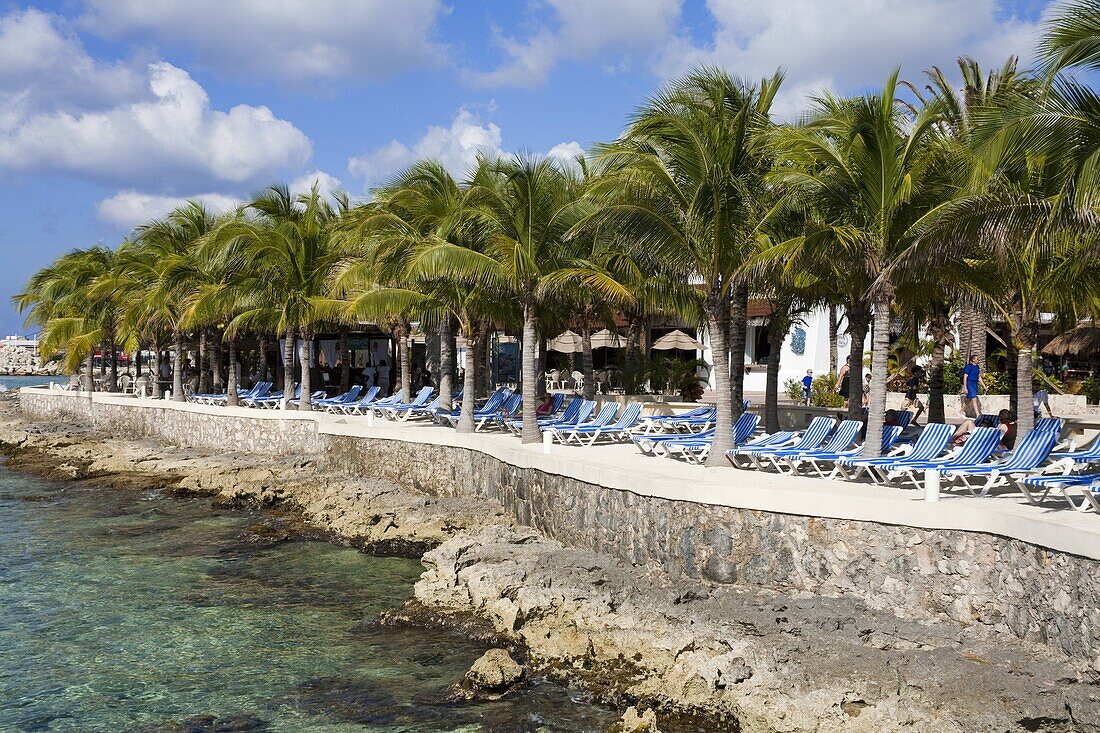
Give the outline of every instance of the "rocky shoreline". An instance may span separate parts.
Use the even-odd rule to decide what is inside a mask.
[[[533,671],[588,689],[610,704],[653,707],[662,723],[686,715],[699,729],[805,733],[911,731],[977,733],[987,731],[1100,731],[1100,684],[1095,671],[1075,668],[1055,651],[987,630],[943,622],[905,621],[852,600],[776,594],[754,589],[672,580],[662,573],[568,547],[513,524],[500,508],[469,499],[427,496],[380,479],[327,472],[314,458],[221,454],[97,435],[84,425],[26,421],[14,400],[0,402],[0,442],[10,468],[62,479],[211,495],[217,504],[276,506],[299,518],[311,533],[373,553],[421,557],[426,568],[409,606],[383,621],[389,623],[448,623],[492,636],[518,650]]]

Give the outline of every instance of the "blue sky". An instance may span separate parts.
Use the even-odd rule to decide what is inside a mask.
[[[992,65],[1015,53],[1028,63],[1047,2],[1036,0],[455,0],[317,0],[274,3],[267,0],[74,0],[28,5],[0,0],[0,294],[0,331],[21,332],[21,319],[6,303],[33,271],[64,251],[97,243],[116,244],[139,222],[162,214],[187,197],[199,197],[215,208],[229,208],[259,187],[276,181],[344,188],[355,198],[420,155],[438,157],[459,174],[477,153],[525,150],[565,156],[617,135],[630,111],[665,80],[700,64],[717,64],[751,79],[784,67],[788,76],[778,106],[781,115],[795,116],[808,95],[823,88],[848,94],[879,84],[896,64],[909,79],[931,64],[947,66],[961,53]]]

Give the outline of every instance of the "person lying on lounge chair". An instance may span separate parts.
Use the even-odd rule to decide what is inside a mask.
[[[999,424],[997,427],[1001,430],[1002,434],[999,450],[1010,450],[1014,447],[1017,434],[1016,416],[1009,410],[1005,409],[998,413]],[[987,425],[978,425],[974,419],[966,419],[956,428],[953,439],[956,444],[961,444],[976,427],[987,427]]]
[[[536,414],[539,417],[547,417],[551,415],[553,411],[552,397],[548,394],[545,393],[540,396],[540,403],[537,407]]]

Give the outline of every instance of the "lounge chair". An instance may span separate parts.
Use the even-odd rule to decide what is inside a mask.
[[[581,398],[570,403],[570,405],[579,404],[574,414],[570,418],[568,406],[561,418],[551,420],[547,422],[539,421],[537,426],[541,432],[555,431],[566,429],[570,429],[589,420],[594,412],[596,405],[595,401],[591,401]],[[522,419],[508,423],[512,425],[517,425],[516,434],[522,434]]]
[[[417,419],[428,417],[433,417],[439,412],[442,399],[442,394],[437,394],[432,401],[420,407],[414,407],[406,411],[403,417],[404,420]],[[462,398],[462,389],[457,392],[453,392],[451,398],[452,404]]]
[[[996,451],[1002,436],[998,427],[977,428],[970,433],[966,441],[956,453],[940,458],[923,461],[909,457],[883,467],[888,482],[898,478],[903,478],[911,482],[918,489],[923,488],[917,476],[927,470],[936,470],[942,473],[983,465]]]
[[[788,446],[783,447],[768,445],[761,447],[753,447],[745,446],[728,451],[727,455],[735,467],[743,468],[750,465],[760,468],[764,467],[761,460],[776,450],[808,451],[820,447],[831,433],[835,423],[833,419],[825,416],[820,416],[813,419],[798,440]],[[747,458],[749,463],[743,466],[739,463],[738,458]]]
[[[1081,512],[1095,511],[1100,513],[1100,474],[1093,473],[1089,474],[1049,475],[1030,475],[1016,478],[1016,483],[1030,504],[1040,505],[1052,494],[1060,496],[1074,509]],[[1070,494],[1071,488],[1081,491],[1081,502],[1076,502]]]
[[[402,389],[388,397],[377,399],[363,407],[355,414],[364,415],[370,413],[381,415],[380,409],[396,404],[400,404],[404,402],[406,397],[406,392]]]
[[[361,414],[360,409],[375,401],[380,391],[380,387],[376,386],[372,386],[360,397],[354,401],[336,404],[330,404],[325,406],[326,411],[336,414]]]
[[[572,397],[561,414],[547,417],[538,418],[536,423],[540,428],[560,422],[569,425],[574,425],[590,417],[592,411],[590,407],[586,416],[579,421],[577,419],[578,414],[584,406],[585,400],[580,397]],[[502,426],[516,435],[520,435],[522,428],[522,418],[517,418],[503,420]]]
[[[912,411],[906,410],[896,410],[897,426],[903,430],[909,426],[913,418],[914,414]]]
[[[674,427],[675,423],[686,420],[691,420],[704,417],[715,412],[713,407],[702,406],[684,413],[669,415],[655,415],[644,418],[636,431],[637,434],[651,434],[664,433]]]
[[[601,428],[605,428],[614,422],[619,410],[619,403],[609,402],[604,404],[599,413],[591,421],[560,429],[556,428],[548,428],[547,432],[551,433],[554,439],[558,440],[563,444],[569,441],[570,437],[582,429],[586,432]]]
[[[434,391],[434,387],[426,386],[420,389],[411,401],[407,402],[397,403],[380,408],[375,409],[376,413],[381,414],[392,420],[398,420],[405,421],[407,412],[413,409],[426,405],[432,398]]]
[[[973,496],[986,496],[992,488],[1008,484],[1008,478],[1026,475],[1032,472],[1048,460],[1052,449],[1058,438],[1058,433],[1050,431],[1041,431],[1033,430],[1025,436],[1009,455],[999,462],[992,464],[962,466],[943,472],[944,481],[960,481]],[[985,477],[985,481],[979,486],[975,486],[974,478]]]
[[[484,428],[490,427],[505,430],[510,421],[522,419],[523,397],[521,393],[513,393],[500,408],[492,412],[475,413],[475,431],[479,432]]]
[[[588,427],[583,425],[572,430],[566,438],[566,442],[574,438],[578,444],[592,446],[601,437],[606,436],[614,440],[621,440],[628,439],[631,434],[631,429],[635,427],[639,421],[642,407],[641,403],[629,403],[615,423],[605,426]],[[587,444],[583,443],[585,438],[589,438]]]
[[[695,434],[683,436],[681,440],[668,442],[663,445],[664,452],[670,457],[674,453],[678,453],[687,461],[701,464],[708,458],[713,442],[714,431],[710,430],[704,435]],[[743,412],[731,430],[734,446],[746,444],[755,432],[758,425],[760,416],[752,413]]]
[[[260,398],[251,398],[241,403],[247,406],[262,409],[276,409],[280,407],[285,394],[285,390],[282,391],[270,392],[265,396]],[[294,384],[291,389],[293,395],[296,399],[300,394],[301,389],[299,384]]]
[[[825,443],[818,448],[802,449],[794,447],[787,449],[780,448],[760,456],[761,462],[770,461],[777,472],[793,474],[797,471],[798,463],[793,463],[787,459],[815,454],[819,452],[823,454],[840,454],[849,450],[856,441],[863,426],[862,421],[854,420],[843,420],[836,428]],[[788,470],[784,472],[783,463],[788,465]]]
[[[488,398],[481,407],[475,407],[474,414],[475,423],[482,417],[486,415],[495,415],[500,406],[512,395],[512,390],[506,387],[498,389],[492,394]],[[454,427],[457,426],[461,413],[461,406],[454,407],[450,413],[437,413],[437,417],[445,419]]]
[[[827,475],[823,468],[823,464],[833,464],[842,457],[853,457],[860,456],[865,452],[866,444],[858,447],[841,450],[830,450],[831,445],[840,441],[837,436],[842,432],[839,427],[829,445],[817,451],[813,451],[792,455],[784,455],[784,459],[791,467],[791,474],[797,473],[802,464],[807,464],[822,478],[829,478],[835,475],[835,469]],[[896,425],[884,426],[880,446],[880,454],[884,454],[890,450],[901,434],[903,427]]]
[[[916,461],[932,460],[940,456],[949,445],[955,429],[953,425],[938,423],[929,423],[924,427],[913,446],[903,446],[895,451],[894,455],[872,458],[863,458],[856,456],[846,456],[836,459],[834,475],[838,474],[845,479],[853,480],[866,472],[873,482],[879,483],[885,480],[886,474],[885,468],[896,463],[904,457]],[[849,474],[849,469],[856,469],[853,473]]]
[[[736,460],[739,449],[756,450],[771,447],[779,447],[791,444],[798,439],[798,434],[792,431],[782,431],[771,434],[761,435],[737,448],[727,451],[727,458],[733,465],[737,466]]]
[[[316,401],[314,405],[314,409],[324,409],[331,405],[350,403],[357,400],[363,388],[361,385],[352,385],[350,389],[344,393],[330,398],[324,398]]]
[[[273,383],[269,382],[258,382],[252,389],[243,391],[238,391],[238,404],[245,399],[251,399],[262,398],[268,395],[273,387]],[[206,404],[215,405],[228,405],[228,394],[223,395],[215,395],[207,398]]]

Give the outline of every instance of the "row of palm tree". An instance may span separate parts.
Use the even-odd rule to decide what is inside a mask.
[[[891,333],[908,322],[929,333],[930,419],[943,419],[943,355],[954,342],[952,320],[961,309],[1002,317],[1010,330],[1021,430],[1031,427],[1032,356],[1043,314],[1054,312],[1072,321],[1100,310],[1096,216],[1100,177],[1100,96],[1065,69],[1100,66],[1100,2],[1080,0],[1052,22],[1042,43],[1044,65],[1034,73],[1018,70],[1015,58],[986,73],[972,59],[959,59],[960,86],[935,67],[918,86],[891,74],[880,91],[851,97],[821,94],[797,123],[779,123],[771,113],[783,74],[752,83],[708,67],[671,82],[635,111],[620,137],[569,163],[530,155],[482,160],[460,180],[432,159],[418,162],[354,206],[344,195],[328,201],[315,190],[295,197],[283,185],[265,189],[236,211],[216,218],[194,201],[141,227],[115,250],[99,246],[66,254],[34,276],[15,302],[42,331],[44,351],[65,350],[67,368],[90,370],[94,349],[172,348],[175,399],[182,399],[181,367],[186,345],[196,338],[201,363],[224,342],[232,364],[241,338],[284,338],[283,383],[293,384],[294,344],[309,343],[320,329],[342,329],[367,320],[388,329],[399,341],[400,388],[411,386],[408,339],[414,322],[439,334],[442,406],[449,406],[456,334],[468,342],[459,429],[470,431],[486,336],[501,326],[518,334],[522,345],[523,441],[539,440],[535,416],[540,341],[572,326],[582,335],[586,390],[592,390],[591,334],[618,316],[628,320],[629,358],[636,358],[640,325],[652,314],[672,314],[707,329],[718,418],[713,459],[720,463],[742,404],[748,302],[752,296],[772,303],[773,356],[769,369],[767,423],[777,423],[778,346],[790,325],[811,308],[841,309],[851,341],[849,414],[860,416],[865,340],[872,335],[867,452],[879,445],[887,390]],[[301,358],[302,409],[310,410],[308,358]],[[229,369],[228,394],[236,394],[234,369]]]

